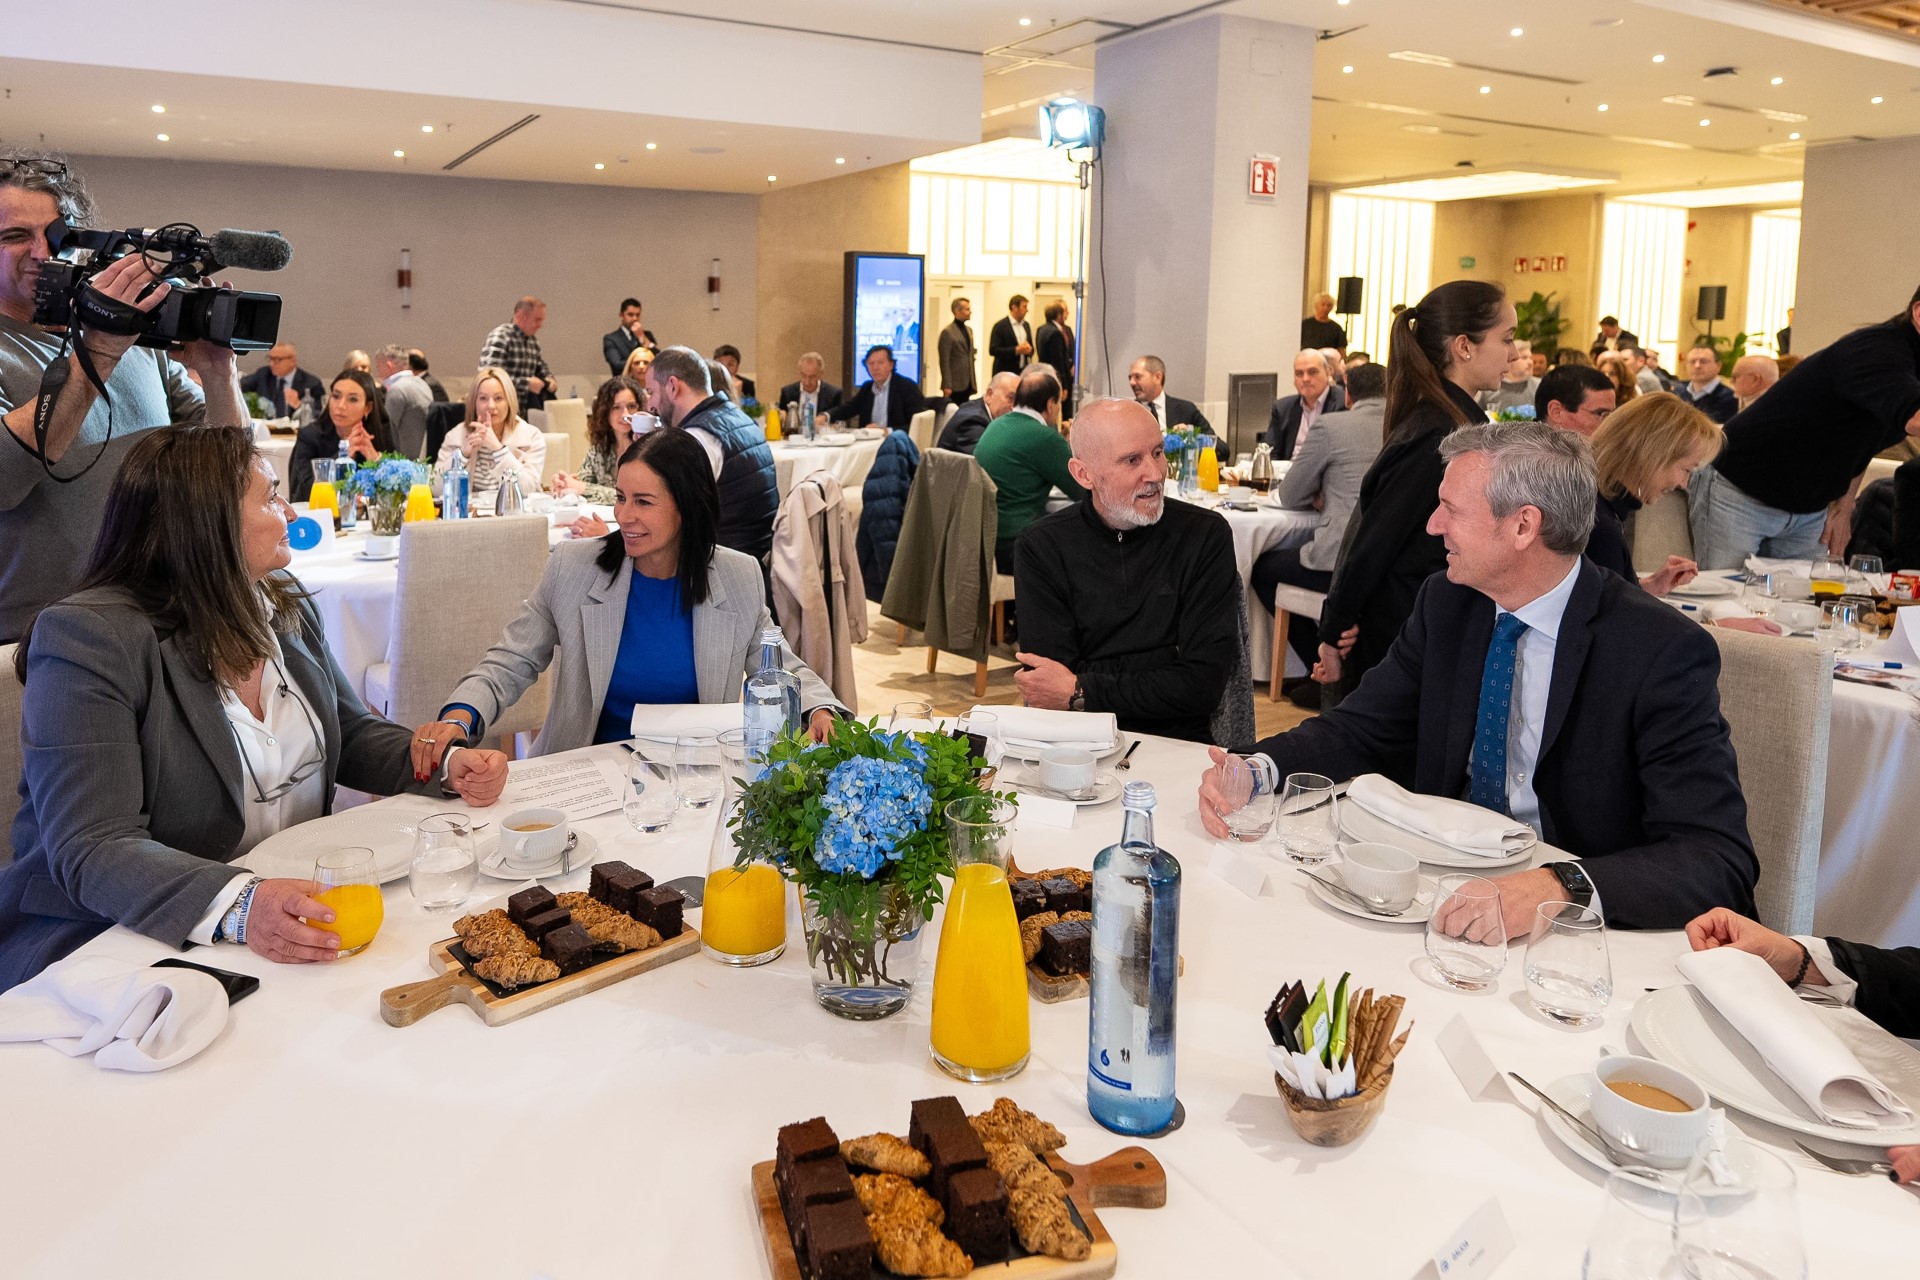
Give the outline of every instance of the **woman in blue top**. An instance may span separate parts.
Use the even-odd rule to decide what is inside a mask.
[[[551,664],[553,671],[550,709],[534,751],[542,755],[629,738],[634,705],[738,702],[744,680],[758,668],[760,631],[771,625],[759,563],[746,555],[717,545],[718,497],[710,461],[702,446],[682,430],[663,429],[638,439],[621,455],[615,479],[615,529],[602,538],[565,543],[554,550],[541,584],[505,633],[454,691],[439,721],[415,732],[417,763],[436,762],[448,744],[484,739],[486,727],[525,693]],[[783,644],[782,661],[799,679],[808,728],[815,740],[824,740],[835,713],[846,713],[829,688]]]

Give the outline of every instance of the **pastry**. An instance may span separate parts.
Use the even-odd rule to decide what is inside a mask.
[[[574,892],[559,895],[561,904],[572,912],[574,922],[583,927],[598,943],[615,945],[622,951],[639,951],[658,945],[662,939],[654,930],[584,894]]]
[[[553,980],[560,976],[561,970],[558,965],[535,954],[501,951],[473,964],[473,973],[506,990]]]
[[[946,1212],[945,1232],[977,1265],[1000,1261],[1011,1250],[1011,1227],[1006,1189],[999,1176],[990,1169],[983,1166],[954,1172],[949,1182],[944,1205]]]
[[[521,928],[509,919],[506,912],[497,908],[480,914],[464,916],[454,922],[454,930],[468,954],[477,960],[497,955],[538,955],[538,947]]]
[[[634,869],[622,860],[610,860],[592,865],[590,876],[590,897],[603,902],[608,902],[608,882],[611,877],[621,873],[630,872]],[[563,900],[569,895],[563,894],[559,897]]]
[[[931,1188],[937,1199],[946,1200],[951,1180],[960,1173],[977,1169],[986,1169],[986,1152],[974,1130],[963,1120],[959,1125],[932,1130],[925,1153],[931,1165]],[[981,1256],[968,1249],[978,1261]]]
[[[971,1123],[976,1131],[994,1140],[1020,1142],[1038,1155],[1045,1155],[1066,1145],[1066,1138],[1056,1127],[1020,1107],[1007,1097],[997,1098],[989,1110],[972,1118]]]
[[[1014,1139],[982,1139],[988,1154],[988,1166],[1001,1176],[1010,1193],[1030,1189],[1061,1197],[1066,1196],[1066,1187],[1057,1174],[1025,1144]]]
[[[865,1215],[856,1202],[850,1199],[811,1206],[806,1210],[806,1255],[812,1280],[868,1280],[871,1274],[874,1240]]]
[[[1063,1198],[1041,1191],[1029,1189],[1010,1192],[1009,1216],[1022,1247],[1030,1253],[1073,1261],[1086,1260],[1091,1254],[1091,1242],[1075,1223]]]
[[[930,1173],[931,1167],[927,1157],[902,1138],[886,1133],[875,1133],[843,1142],[839,1149],[849,1163],[865,1168],[909,1178],[924,1178]]]
[[[1047,910],[1047,893],[1036,880],[1029,879],[1011,881],[1010,888],[1017,918],[1023,921],[1031,916]]]
[[[1043,971],[1058,976],[1089,973],[1092,930],[1090,919],[1068,921],[1063,919],[1044,928],[1041,933],[1038,961]]]
[[[663,939],[671,939],[678,936],[682,928],[682,911],[685,898],[678,891],[662,887],[650,887],[636,894],[627,913],[639,922],[652,928]]]
[[[1063,874],[1040,882],[1047,895],[1047,908],[1059,912],[1088,910],[1090,906],[1090,892],[1088,887]]]
[[[563,974],[574,972],[592,963],[596,947],[594,939],[579,925],[570,923],[545,935],[540,944],[542,956],[558,965]]]
[[[972,1261],[960,1247],[924,1218],[903,1212],[869,1217],[868,1225],[873,1243],[873,1252],[882,1267],[895,1275],[920,1277],[957,1277],[967,1275],[972,1269]]]
[[[1050,911],[1043,911],[1020,920],[1020,928],[1024,958],[1027,963],[1032,963],[1038,955],[1041,947],[1041,933],[1044,928],[1059,921],[1058,913]]]
[[[507,913],[513,922],[523,926],[529,917],[555,907],[557,903],[553,893],[544,887],[537,885],[515,893],[508,898]]]
[[[776,1165],[787,1170],[798,1161],[828,1156],[838,1151],[839,1143],[833,1131],[824,1118],[818,1117],[805,1121],[785,1125],[777,1133]]]
[[[930,1156],[929,1145],[933,1131],[966,1124],[966,1116],[957,1098],[947,1095],[938,1097],[916,1100],[911,1104],[908,1140],[919,1151]]]
[[[572,922],[571,914],[562,907],[555,907],[529,915],[520,923],[523,930],[531,938],[537,941],[554,930]]]
[[[604,901],[608,906],[631,915],[635,914],[635,907],[638,896],[654,887],[653,877],[643,871],[629,869],[606,877]]]
[[[919,1217],[937,1227],[944,1221],[944,1211],[933,1197],[905,1177],[890,1173],[857,1175],[853,1179],[855,1194],[870,1217],[901,1213]]]

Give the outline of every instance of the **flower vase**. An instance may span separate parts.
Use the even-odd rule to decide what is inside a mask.
[[[897,882],[875,881],[835,895],[835,905],[824,908],[808,893],[801,894],[802,916],[815,1001],[837,1016],[855,1020],[876,1020],[897,1013],[908,1004],[919,976],[920,947],[925,923],[910,896]]]
[[[381,492],[376,494],[369,506],[370,531],[365,551],[370,558],[392,558],[398,555],[399,536],[404,522],[406,494]]]

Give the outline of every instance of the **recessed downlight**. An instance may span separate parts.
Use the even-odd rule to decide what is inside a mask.
[[[151,112],[155,114],[164,114],[166,110],[164,104],[152,104]]]
[[[170,135],[166,133],[160,133],[156,135],[157,140],[161,142],[166,142],[170,141]]]

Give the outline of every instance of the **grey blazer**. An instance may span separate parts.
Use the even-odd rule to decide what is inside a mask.
[[[1324,413],[1297,451],[1279,489],[1279,501],[1287,508],[1309,508],[1316,494],[1324,495],[1321,518],[1310,541],[1301,548],[1300,559],[1303,568],[1327,571],[1335,569],[1340,546],[1359,498],[1362,481],[1382,447],[1384,400],[1375,397],[1340,413]]]
[[[235,872],[229,866],[244,835],[243,772],[234,736],[215,685],[197,672],[175,635],[158,633],[152,620],[118,589],[94,589],[70,597],[42,611],[32,633],[22,719],[22,805],[12,831],[16,859],[0,876],[0,990],[24,980],[116,923],[180,947]],[[287,673],[305,696],[323,732],[327,811],[336,783],[378,794],[438,789],[415,783],[409,754],[410,730],[371,714],[330,655],[317,613],[303,601],[298,627],[280,638]]]
[[[535,754],[552,754],[592,744],[613,671],[623,631],[633,563],[626,557],[611,577],[594,563],[605,543],[594,538],[556,546],[538,588],[502,636],[446,701],[473,707],[488,724],[518,700],[550,664],[555,667],[548,716],[536,744]],[[702,704],[739,701],[745,678],[757,669],[760,630],[772,625],[760,566],[753,558],[725,547],[716,547],[710,571],[708,600],[693,609],[692,622],[697,686]],[[783,665],[798,676],[806,714],[822,706],[849,713],[823,682],[782,643]]]

